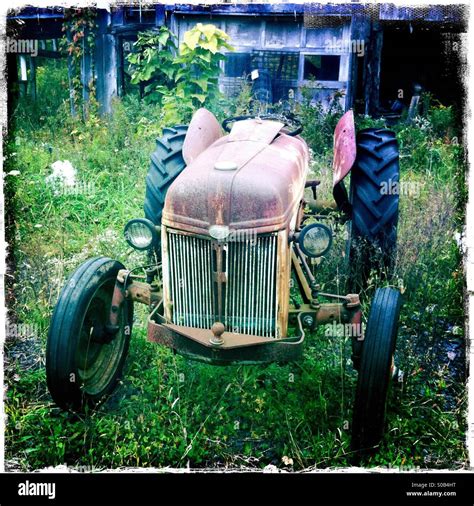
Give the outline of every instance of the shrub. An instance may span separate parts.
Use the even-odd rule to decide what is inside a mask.
[[[157,87],[162,86],[170,90],[174,84],[174,79],[177,70],[174,64],[174,54],[177,48],[176,42],[177,38],[167,27],[163,26],[157,31],[150,30],[138,33],[137,41],[133,45],[135,51],[126,56],[129,63],[129,72],[131,76],[131,83],[142,85],[144,95],[151,102],[159,102],[161,97],[157,92]]]
[[[140,34],[135,45],[136,51],[127,57],[131,66],[132,82],[145,84],[146,98],[159,104],[162,109],[163,119],[166,124],[174,124],[188,121],[196,108],[204,106],[208,107],[221,97],[218,87],[218,77],[220,73],[220,61],[225,58],[223,51],[234,49],[227,43],[228,35],[211,24],[198,24],[186,33],[176,55],[176,37],[166,28],[162,27],[158,33],[148,32]]]

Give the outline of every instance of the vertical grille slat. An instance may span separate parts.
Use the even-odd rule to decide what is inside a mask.
[[[262,276],[264,268],[264,264],[262,243],[265,239],[264,238],[256,245],[257,260],[256,271],[257,269],[256,278],[256,333],[261,335],[262,331],[262,317],[263,317],[261,309],[262,295]]]
[[[182,293],[184,301],[184,305],[182,315],[181,315],[186,326],[189,325],[189,312],[185,310],[189,307],[189,295],[187,275],[186,264],[186,255],[185,246],[187,244],[183,241],[183,237],[181,235],[179,243],[179,253],[181,258],[180,267],[181,271],[180,282],[180,290]]]
[[[191,255],[190,260],[192,267],[192,271],[193,279],[197,281],[191,285],[190,289],[192,292],[195,304],[195,311],[193,311],[193,325],[199,327],[203,324],[199,321],[201,312],[200,306],[199,289],[199,279],[198,272],[196,269],[196,262],[197,258],[193,258]],[[192,238],[190,246],[192,251],[195,252],[195,257],[197,257],[197,252],[195,242],[195,238]]]
[[[266,314],[265,301],[265,297],[267,292],[266,288],[268,283],[267,275],[266,274],[269,267],[268,262],[269,262],[268,253],[268,243],[267,238],[263,238],[263,256],[262,283],[260,303],[260,310],[263,318],[265,318]],[[261,334],[265,337],[267,334],[267,326],[266,319],[264,319],[262,319],[261,328]]]
[[[205,267],[206,277],[206,285],[207,291],[206,295],[207,301],[207,324],[208,328],[211,325],[213,317],[213,301],[212,280],[212,276],[210,260],[211,256],[211,250],[210,243],[205,243],[205,256],[203,260],[203,263]]]
[[[222,250],[226,257],[224,268],[227,275],[222,292],[223,322],[229,331],[233,332],[271,337],[277,336],[276,300],[277,280],[276,261],[278,235],[273,234],[258,236],[253,240],[247,239],[228,242]],[[200,328],[210,328],[217,319],[217,283],[213,276],[216,271],[216,253],[211,240],[196,236],[191,236],[168,230],[169,280],[169,295],[173,310],[172,320],[175,324]]]
[[[202,314],[201,319],[202,325],[203,327],[207,326],[207,315],[208,309],[206,306],[206,299],[205,295],[206,287],[205,282],[206,278],[205,276],[205,272],[202,268],[199,269],[200,275],[199,284],[199,288],[201,300],[201,310]],[[204,256],[203,249],[204,245],[197,241],[198,259],[199,265],[202,266]]]
[[[181,275],[179,267],[179,262],[175,261],[172,267],[173,271],[170,277],[174,277],[171,283],[174,295],[173,301],[175,306],[174,310],[176,315],[181,315],[183,310],[182,302],[181,297],[180,283]],[[172,247],[174,258],[178,255],[177,250],[176,241],[170,241],[170,245],[172,245]]]

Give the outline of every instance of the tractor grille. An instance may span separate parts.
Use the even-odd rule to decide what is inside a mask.
[[[180,325],[201,328],[210,328],[215,321],[222,321],[230,332],[271,337],[276,337],[276,321],[277,238],[277,234],[256,236],[255,240],[232,241],[224,244],[204,238],[186,235],[168,230],[169,293],[173,306],[173,323]]]

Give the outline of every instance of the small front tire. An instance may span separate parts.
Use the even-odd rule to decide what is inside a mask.
[[[113,391],[121,374],[129,346],[133,316],[133,304],[125,300],[120,309],[118,331],[111,336],[106,330],[117,273],[125,267],[119,262],[106,257],[99,257],[85,261],[71,276],[62,290],[54,310],[48,334],[46,353],[46,370],[48,387],[54,401],[64,410],[81,411],[87,406],[94,407]]]
[[[401,296],[398,290],[386,287],[376,290],[371,307],[363,342],[353,414],[352,433],[352,450],[372,451],[380,442],[384,431],[386,405],[393,363],[401,304]]]

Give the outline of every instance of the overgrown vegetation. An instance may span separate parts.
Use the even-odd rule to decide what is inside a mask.
[[[350,342],[325,336],[323,331],[309,336],[303,361],[286,365],[217,367],[194,363],[146,341],[145,310],[137,308],[132,344],[122,384],[102,408],[79,417],[64,413],[53,405],[45,382],[44,353],[49,317],[66,276],[87,258],[96,255],[112,256],[132,267],[143,262],[143,257],[130,249],[121,236],[125,221],[143,214],[144,183],[154,140],[164,125],[166,101],[146,101],[133,94],[115,103],[113,116],[102,120],[92,114],[84,123],[70,120],[66,95],[59,83],[68,78],[64,68],[58,63],[38,69],[38,102],[33,104],[25,98],[14,113],[14,126],[6,146],[6,194],[10,196],[9,212],[15,214],[14,248],[11,254],[16,266],[14,292],[10,308],[11,321],[23,324],[6,342],[7,412],[6,457],[10,467],[24,470],[64,464],[85,470],[123,466],[192,467],[262,467],[270,465],[294,470],[351,465],[350,428],[352,398],[356,376],[350,364]],[[396,277],[388,281],[402,288],[405,301],[399,338],[398,364],[404,372],[404,382],[394,388],[388,421],[389,431],[378,454],[364,464],[371,466],[457,468],[466,466],[465,429],[465,373],[461,253],[454,234],[461,233],[465,198],[463,149],[456,138],[451,109],[437,105],[412,124],[395,125],[401,149],[401,176],[418,195],[401,195],[400,238]],[[328,114],[305,101],[298,112],[304,118],[305,136],[314,153],[313,169],[322,181],[321,196],[328,192],[331,178],[332,132],[340,112],[335,104]],[[330,255],[320,266],[323,286],[343,292],[343,228]],[[77,170],[78,191],[56,192],[46,181],[53,162],[68,159]],[[220,115],[240,114],[251,109],[251,93],[245,88],[239,98],[231,103],[219,98]],[[212,94],[204,100],[190,101],[181,120]],[[159,44],[168,44],[172,35],[157,34]],[[370,126],[371,120],[359,117],[358,125]]]
[[[97,27],[96,22],[96,11],[93,9],[70,8],[65,10],[65,15],[63,27],[64,36],[60,42],[60,50],[67,56],[69,69],[68,76],[69,86],[71,91],[69,99],[70,111],[73,116],[80,115],[85,119],[89,116],[91,105],[94,109],[96,105],[94,99],[95,91],[92,70],[91,66],[88,74],[85,78],[85,83],[81,78],[81,68],[84,64],[84,56],[90,60],[94,51],[95,43],[95,38],[94,33]]]
[[[226,33],[211,24],[199,24],[185,33],[182,42],[177,49],[177,37],[167,27],[161,27],[158,32],[152,31],[140,33],[134,46],[136,51],[127,56],[131,67],[133,84],[145,84],[144,91],[146,99],[159,105],[163,113],[163,122],[167,125],[189,120],[197,107],[213,105],[221,96],[218,87],[218,78],[221,71],[220,62],[224,57],[223,50],[234,50],[227,41],[229,37]]]

